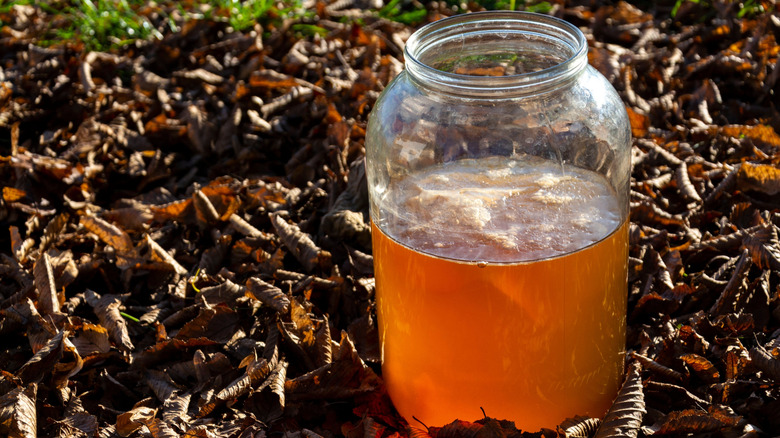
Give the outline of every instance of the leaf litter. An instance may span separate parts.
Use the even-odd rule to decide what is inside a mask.
[[[363,159],[366,118],[379,93],[402,68],[401,48],[413,29],[385,19],[356,1],[313,2],[317,15],[280,20],[239,33],[219,21],[191,20],[160,40],[128,45],[118,53],[82,52],[80,46],[39,47],[48,15],[33,5],[1,11],[3,64],[0,74],[0,127],[8,138],[0,156],[0,220],[9,232],[0,234],[0,434],[17,437],[49,436],[154,437],[478,436],[593,437],[669,435],[706,436],[774,436],[780,434],[780,242],[780,117],[777,111],[780,17],[772,2],[663,2],[655,4],[553,2],[551,12],[583,28],[590,44],[589,62],[613,83],[626,103],[633,131],[627,367],[625,384],[605,418],[573,417],[542,431],[518,431],[510,421],[483,416],[430,427],[406,423],[394,410],[381,381]],[[455,12],[449,2],[424,3],[428,22]],[[308,36],[294,31],[296,24],[323,29]]]

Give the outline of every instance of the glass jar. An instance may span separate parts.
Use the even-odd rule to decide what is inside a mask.
[[[546,15],[508,11],[465,14],[430,23],[412,35],[405,46],[405,71],[386,87],[370,115],[365,143],[377,291],[376,296],[383,374],[391,399],[405,419],[441,427],[457,418],[471,421],[482,417],[481,407],[489,417],[512,420],[522,430],[550,429],[573,415],[603,416],[621,384],[624,365],[630,162],[630,127],[624,106],[611,84],[587,63],[587,41],[580,30],[566,22]]]

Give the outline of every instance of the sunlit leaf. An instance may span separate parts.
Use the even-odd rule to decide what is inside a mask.
[[[36,410],[37,386],[34,382],[25,387],[17,387],[6,393],[0,396],[0,433],[3,433],[12,438],[37,438],[37,414]]]
[[[280,313],[286,313],[290,305],[290,300],[282,291],[282,290],[258,278],[250,278],[246,284],[246,294],[252,298],[258,300]]]
[[[44,347],[37,351],[35,355],[31,358],[17,371],[17,375],[26,383],[40,383],[48,373],[52,371],[57,363],[61,358],[63,354],[63,340],[66,332],[60,331],[46,343]]]
[[[701,379],[708,383],[713,383],[719,380],[720,374],[716,367],[708,360],[705,357],[692,353],[680,355],[680,359],[684,361],[696,374]]]
[[[650,428],[654,435],[704,433],[722,430],[729,427],[736,427],[743,418],[727,408],[712,405],[708,410],[694,410],[674,411],[670,413],[661,421]]]
[[[119,309],[121,304],[117,297],[113,295],[106,295],[102,297],[92,290],[87,289],[86,293],[87,301],[93,308],[94,312],[98,317],[102,326],[107,329],[111,338],[119,349],[129,351],[133,350],[134,346],[130,338],[126,321],[122,316]]]
[[[143,406],[139,406],[117,416],[116,425],[116,430],[119,435],[123,437],[128,437],[136,431],[153,420],[158,410]]]
[[[598,429],[594,438],[623,437],[637,438],[642,421],[646,412],[641,375],[642,366],[635,362],[630,365],[624,382],[617,396]]]
[[[43,314],[60,313],[60,303],[58,294],[57,294],[52,265],[48,253],[43,253],[36,261],[33,269],[36,289],[38,293],[38,309]]]
[[[131,239],[128,234],[114,225],[109,223],[98,217],[86,215],[80,217],[80,224],[93,233],[105,243],[112,246],[121,253],[130,253],[133,249],[133,244]]]
[[[296,225],[287,223],[287,221],[278,214],[271,214],[271,220],[274,227],[284,244],[305,268],[310,272],[317,267],[326,267],[330,262],[331,257],[330,253],[319,248],[313,241],[310,236],[302,232]]]

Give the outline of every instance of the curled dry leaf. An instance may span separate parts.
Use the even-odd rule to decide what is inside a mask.
[[[780,358],[777,353],[777,349],[768,350],[761,345],[757,345],[750,350],[750,358],[754,366],[771,378],[776,380],[780,380]]]
[[[31,358],[17,371],[17,375],[25,382],[40,383],[48,373],[52,371],[63,355],[63,350],[64,346],[63,341],[66,335],[66,331],[60,331],[53,337]]]
[[[299,228],[293,224],[288,224],[284,218],[278,213],[270,214],[271,221],[282,242],[292,253],[308,272],[312,272],[316,267],[327,268],[330,264],[331,254],[327,251],[323,250],[316,245],[308,234],[301,232]]]
[[[48,253],[43,253],[36,261],[33,268],[34,276],[34,282],[38,295],[38,309],[40,313],[45,315],[60,312],[60,301],[57,293],[51,260]]]
[[[119,253],[128,254],[133,251],[133,244],[131,239],[127,233],[116,226],[98,217],[89,215],[80,216],[80,224],[95,235],[105,243],[115,248]]]
[[[755,165],[746,161],[739,169],[737,176],[737,187],[741,190],[749,191],[750,190],[758,191],[768,195],[775,195],[780,194],[780,168],[770,165]]]
[[[693,353],[688,353],[680,356],[679,358],[689,366],[699,378],[708,383],[714,383],[718,381],[720,377],[720,373],[719,372],[712,362],[711,362],[704,357]]]
[[[146,242],[149,247],[154,258],[155,258],[159,261],[163,262],[169,266],[178,274],[183,275],[189,272],[180,264],[163,248],[147,234],[146,236]]]
[[[765,269],[780,270],[780,242],[778,239],[777,227],[771,223],[766,223],[752,228],[756,231],[743,238],[743,246],[748,250],[753,261],[760,268]]]
[[[266,379],[269,375],[278,366],[278,354],[274,354],[270,359],[263,358],[251,357],[251,361],[247,365],[244,374],[231,382],[224,388],[217,393],[215,397],[203,406],[201,408],[198,413],[198,417],[202,417],[212,412],[216,407],[229,401],[237,399],[251,392],[252,388],[257,386]]]
[[[36,408],[37,386],[34,382],[25,387],[20,386],[13,389],[5,394],[0,396],[0,432],[14,438],[37,438],[37,415]]]
[[[202,338],[206,338],[218,343],[225,343],[234,336],[240,317],[236,312],[225,306],[218,306],[214,307],[201,309],[197,317],[187,323],[180,329],[176,335],[176,339]]]
[[[689,172],[687,164],[683,162],[676,168],[676,180],[679,191],[682,197],[690,201],[697,202],[701,202],[702,200],[689,178]]]
[[[116,424],[116,432],[123,437],[128,437],[136,431],[153,420],[158,410],[144,406],[138,406],[127,412],[121,414],[117,417]]]
[[[287,361],[279,361],[266,381],[249,395],[244,405],[248,411],[254,413],[261,421],[268,422],[274,421],[283,415],[286,403],[285,398],[285,384],[288,365]]]
[[[282,314],[288,311],[290,304],[290,300],[281,289],[263,281],[264,280],[254,277],[247,280],[246,287],[246,292],[249,297],[253,299],[258,300]]]
[[[169,424],[164,421],[160,419],[155,418],[146,424],[153,438],[180,438],[181,435],[174,430]]]
[[[624,437],[637,438],[643,417],[646,412],[641,375],[642,366],[637,362],[633,362],[629,367],[624,383],[611,407],[606,414],[594,437],[599,438]]]
[[[674,411],[670,413],[657,423],[649,428],[653,433],[653,435],[684,434],[701,434],[710,432],[719,431],[730,428],[735,428],[742,423],[742,417],[736,414],[728,408],[721,406],[712,405],[706,411],[699,409],[692,409],[680,411]]]
[[[578,416],[567,419],[559,425],[558,429],[559,433],[564,438],[588,438],[594,435],[598,429],[601,423],[601,419],[582,416]]]
[[[341,399],[372,391],[379,387],[380,381],[377,375],[367,366],[362,361],[347,334],[343,332],[339,348],[334,356],[333,361],[306,374],[287,381],[285,385],[286,392],[289,398],[299,400],[326,399]]]
[[[134,349],[128,330],[126,322],[122,316],[119,309],[121,304],[118,298],[113,295],[106,295],[102,297],[94,291],[86,289],[86,299],[89,305],[93,307],[93,311],[98,317],[102,326],[107,329],[111,338],[120,350],[129,351]]]
[[[215,286],[205,287],[200,290],[199,297],[205,300],[208,304],[212,305],[220,303],[224,303],[232,305],[240,298],[244,297],[246,293],[246,287],[241,285],[236,284],[229,280],[225,280],[225,281]]]
[[[649,358],[637,353],[632,352],[631,357],[637,359],[642,364],[643,368],[650,371],[655,374],[676,382],[680,382],[684,381],[684,377],[682,373],[661,364]]]

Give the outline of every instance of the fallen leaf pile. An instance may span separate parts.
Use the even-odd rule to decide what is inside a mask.
[[[774,2],[707,1],[632,5],[628,3],[554,3],[551,13],[582,27],[591,45],[589,61],[615,85],[628,107],[634,136],[632,164],[627,376],[621,393],[604,419],[576,417],[541,431],[518,431],[510,419],[470,418],[431,428],[406,423],[394,410],[381,381],[363,154],[366,118],[383,87],[402,70],[402,46],[414,29],[382,18],[356,1],[314,2],[315,16],[281,20],[239,34],[220,21],[190,20],[160,40],[140,42],[113,53],[85,52],[75,45],[44,47],[38,43],[50,18],[37,6],[16,6],[1,14],[0,45],[0,186],[0,435],[18,437],[224,437],[541,436],[592,437],[668,435],[744,437],[780,435],[780,118],[775,90],[780,72],[780,14]],[[455,13],[446,1],[426,3],[429,21]],[[326,36],[301,34],[299,24],[325,29]]]

